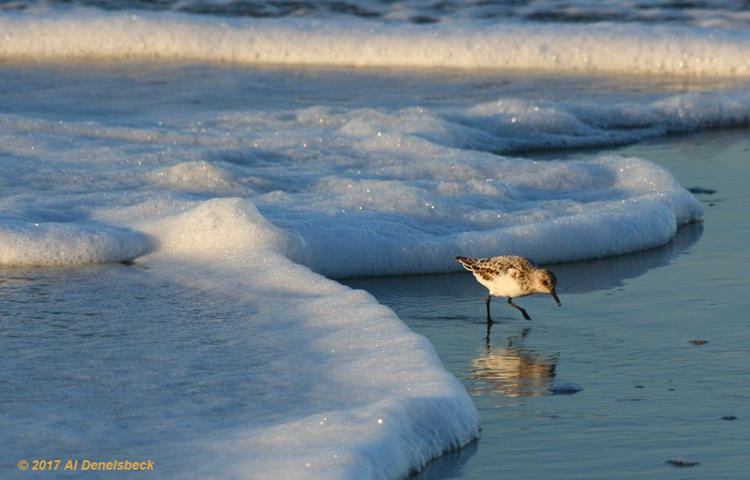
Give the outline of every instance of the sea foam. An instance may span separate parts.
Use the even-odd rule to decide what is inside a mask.
[[[7,60],[111,60],[158,59],[220,63],[353,66],[360,67],[408,67],[533,70],[562,73],[611,73],[690,76],[750,76],[750,65],[746,53],[750,46],[750,35],[745,31],[675,27],[607,24],[565,25],[506,22],[499,23],[417,25],[377,23],[354,18],[342,22],[331,19],[302,19],[256,20],[192,16],[173,13],[105,13],[77,10],[75,15],[56,12],[45,15],[12,14],[0,17],[0,58]]]
[[[297,210],[307,212],[307,221],[289,222],[287,212],[268,209],[268,218],[297,232],[305,241],[305,252],[299,260],[317,271],[333,277],[444,272],[457,270],[453,257],[458,254],[482,257],[503,254],[518,254],[546,263],[601,257],[637,251],[664,244],[673,237],[678,226],[702,218],[702,208],[692,195],[681,187],[668,172],[649,162],[631,158],[604,157],[594,162],[534,162],[515,159],[483,158],[479,155],[475,162],[464,162],[461,174],[445,178],[439,175],[441,164],[416,165],[422,179],[414,185],[404,181],[359,181],[351,178],[340,181],[341,189],[332,188],[330,180],[326,183],[327,199],[315,206],[323,211],[316,212],[298,202]]]
[[[130,261],[151,251],[153,247],[153,240],[144,234],[129,229],[91,223],[29,222],[0,218],[0,265],[23,266],[58,266],[65,265]]]
[[[233,215],[256,219],[254,229],[224,232],[239,244],[252,240],[260,247],[274,246],[276,251],[325,275],[339,277],[447,272],[457,270],[454,255],[487,256],[514,252],[545,263],[618,255],[665,244],[679,226],[702,218],[700,204],[664,169],[644,160],[609,156],[592,161],[533,161],[496,154],[531,149],[620,144],[664,134],[720,126],[746,125],[750,116],[750,96],[741,92],[671,94],[637,101],[625,98],[608,104],[505,98],[463,107],[386,109],[313,107],[290,110],[222,114],[200,120],[200,133],[196,136],[194,122],[172,123],[169,133],[100,125],[94,122],[56,122],[5,117],[4,145],[10,154],[27,155],[29,138],[35,139],[35,150],[41,157],[56,156],[55,184],[43,182],[35,169],[14,165],[5,181],[15,184],[30,182],[31,189],[51,188],[60,198],[41,196],[46,206],[42,210],[12,196],[5,200],[4,213],[25,225],[43,226],[23,229],[26,241],[6,243],[4,260],[6,264],[46,263],[50,264],[129,260],[148,251],[147,243],[131,231],[144,229],[161,249],[209,251],[212,244],[177,227],[151,232],[148,219],[181,214],[203,202],[235,199]],[[56,151],[59,140],[77,134],[116,145],[101,157],[74,149],[67,156]],[[193,223],[224,223],[226,219],[209,210],[195,210]],[[102,187],[83,193],[76,176],[82,173]],[[179,150],[176,160],[159,152]],[[128,145],[138,146],[140,154],[133,158]],[[116,196],[103,193],[108,189],[125,190]],[[113,234],[115,225],[129,229]],[[81,241],[72,242],[78,227]],[[97,234],[97,225],[111,226]]]
[[[191,440],[188,449],[212,453],[210,459],[186,474],[186,478],[202,478],[218,471],[231,478],[399,478],[420,467],[447,450],[462,447],[479,435],[479,417],[463,386],[444,370],[428,340],[412,332],[390,311],[365,292],[352,290],[289,260],[284,254],[297,247],[296,241],[264,219],[248,199],[224,198],[198,202],[175,216],[166,216],[141,227],[162,240],[162,248],[151,256],[149,264],[155,275],[230,303],[238,314],[248,319],[234,338],[249,345],[246,355],[259,370],[250,378],[259,396],[253,417],[248,424],[220,431],[208,439]],[[267,417],[277,419],[269,425]]]

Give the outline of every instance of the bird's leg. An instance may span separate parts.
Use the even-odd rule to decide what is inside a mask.
[[[487,294],[489,295],[486,298],[486,303],[487,319],[487,323],[491,325],[492,321],[490,314],[490,308],[491,294]]]
[[[526,311],[526,310],[521,307],[520,307],[512,302],[512,298],[508,298],[508,302],[507,303],[520,311],[526,320],[532,320],[531,318]]]

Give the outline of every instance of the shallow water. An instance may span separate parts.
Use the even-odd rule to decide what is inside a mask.
[[[518,300],[535,319],[529,323],[500,299],[492,301],[494,323],[487,341],[484,305],[485,290],[468,274],[350,280],[347,284],[370,291],[416,331],[429,337],[446,367],[466,386],[479,410],[483,429],[477,444],[432,463],[417,479],[469,478],[473,479],[510,478],[744,478],[750,463],[746,423],[750,417],[750,327],[746,269],[750,256],[745,240],[750,237],[750,194],[745,183],[750,173],[748,131],[739,130],[674,137],[618,149],[618,153],[637,155],[668,167],[683,185],[717,191],[698,195],[706,210],[704,222],[683,227],[674,241],[664,247],[628,256],[554,266],[562,307],[557,307],[548,295]],[[677,468],[666,462],[675,458],[698,462],[698,466]],[[559,386],[581,391],[570,394],[554,394]],[[586,158],[595,152],[575,152],[569,158]],[[696,339],[709,341],[701,346],[690,343]]]
[[[6,422],[0,436],[4,458],[13,460],[38,458],[59,459],[154,459],[156,472],[185,472],[201,466],[183,453],[190,448],[189,441],[204,437],[254,416],[270,416],[259,386],[242,380],[258,366],[247,359],[245,344],[237,340],[244,319],[221,310],[223,305],[231,309],[230,304],[207,299],[204,294],[149,275],[141,266],[105,265],[74,269],[3,269],[0,273],[1,300],[0,329],[3,333],[0,403]],[[61,467],[55,477],[72,478],[91,472],[63,472]],[[21,475],[9,462],[2,478]]]

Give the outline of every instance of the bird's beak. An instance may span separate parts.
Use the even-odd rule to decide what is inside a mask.
[[[550,293],[553,297],[555,300],[557,304],[557,306],[561,306],[561,303],[554,289]]]

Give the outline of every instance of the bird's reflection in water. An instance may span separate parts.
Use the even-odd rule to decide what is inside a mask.
[[[555,376],[557,356],[541,354],[532,349],[523,346],[523,341],[530,331],[528,326],[517,336],[508,337],[507,346],[499,347],[493,347],[488,336],[484,348],[480,356],[472,360],[472,369],[470,377],[472,381],[471,394],[476,395],[493,395],[509,397],[530,397],[548,395],[550,387]]]

